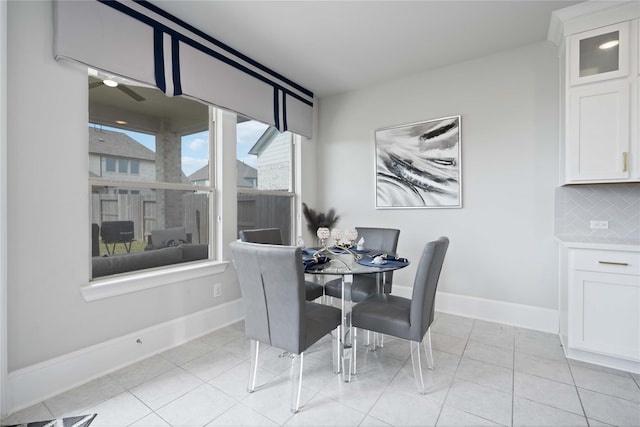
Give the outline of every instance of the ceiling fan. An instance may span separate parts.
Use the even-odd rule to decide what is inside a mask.
[[[89,83],[89,88],[90,90],[104,85],[105,86],[118,89],[133,99],[138,102],[145,101],[145,98],[128,87],[122,84],[109,79],[102,80],[96,81]]]

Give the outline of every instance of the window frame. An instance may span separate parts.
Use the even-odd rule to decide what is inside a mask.
[[[216,186],[215,171],[216,123],[214,122],[215,108],[209,105],[205,105],[208,110],[208,137],[209,185],[197,185],[190,183],[173,183],[158,181],[132,181],[124,179],[102,178],[88,175],[88,196],[90,197],[93,186],[121,187],[136,191],[142,189],[204,192],[208,193],[209,214],[207,219],[209,232],[208,239],[208,258],[206,259],[110,275],[96,278],[92,278],[91,248],[87,250],[89,271],[88,284],[81,287],[81,293],[86,301],[93,301],[190,280],[224,273],[229,262],[218,260],[216,251],[218,235],[216,231],[218,212],[217,201],[219,192]],[[91,227],[91,212],[87,217],[87,228]],[[114,157],[116,165],[118,159]],[[126,130],[124,126],[120,128]]]
[[[262,190],[255,188],[247,188],[236,186],[236,204],[239,194],[285,197],[289,198],[291,216],[289,230],[292,241],[288,242],[282,242],[286,245],[293,245],[299,235],[298,213],[299,211],[297,200],[299,200],[297,188],[301,178],[298,171],[296,159],[299,158],[298,153],[300,136],[292,132],[289,132],[290,136],[289,148],[289,160],[290,164],[289,173],[289,190]],[[236,222],[236,231],[239,225]]]

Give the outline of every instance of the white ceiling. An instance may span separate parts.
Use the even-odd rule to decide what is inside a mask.
[[[311,90],[319,97],[352,90],[516,47],[546,40],[552,11],[572,5],[579,1],[485,1],[481,0],[469,1],[275,1],[151,0],[159,7],[239,51]]]

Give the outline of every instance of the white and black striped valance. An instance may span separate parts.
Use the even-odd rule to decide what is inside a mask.
[[[290,131],[304,136],[312,137],[313,93],[276,72],[266,67],[146,1],[132,1],[128,0],[110,1],[101,0],[81,1],[54,0],[54,51],[56,59],[70,59],[107,72],[155,86],[170,96],[185,95],[272,125],[280,131]]]

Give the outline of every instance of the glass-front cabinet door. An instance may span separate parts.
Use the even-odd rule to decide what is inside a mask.
[[[576,34],[570,37],[569,48],[569,60],[570,84],[574,85],[627,76],[629,72],[629,23],[625,22],[596,29]]]

